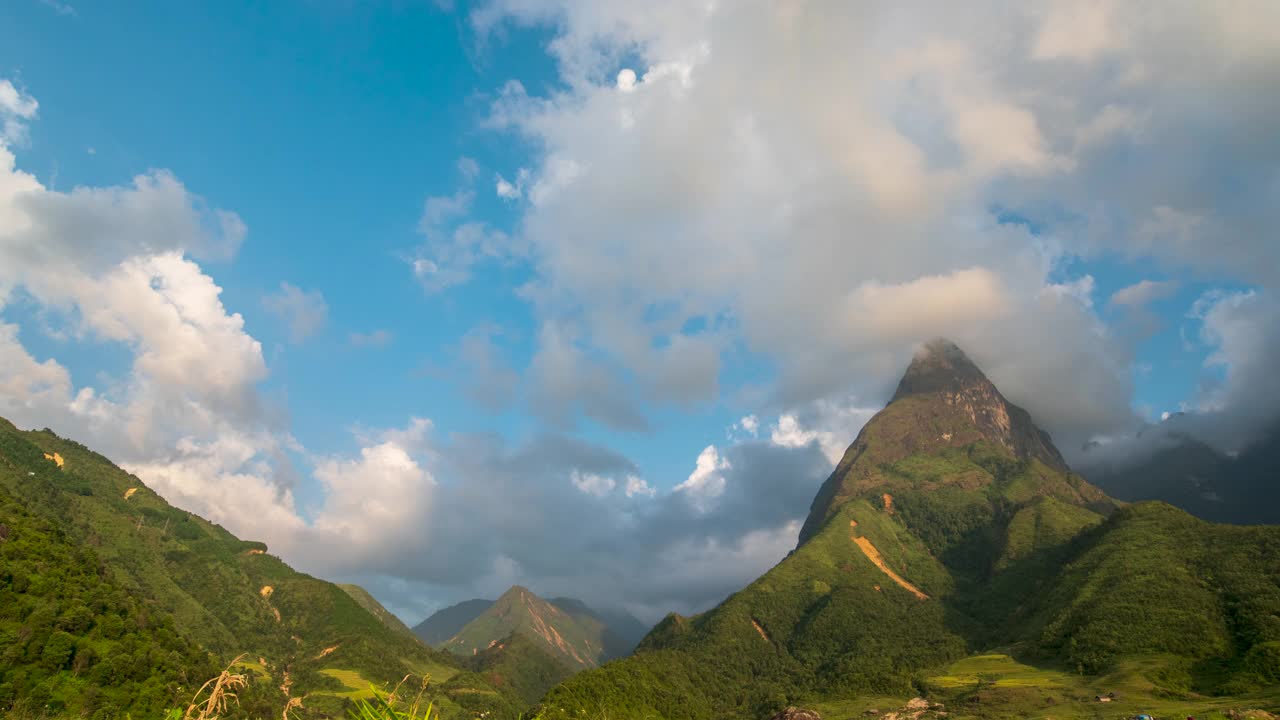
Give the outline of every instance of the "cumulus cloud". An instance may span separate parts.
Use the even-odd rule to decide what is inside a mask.
[[[520,235],[529,241],[539,278],[530,293],[545,323],[574,318],[577,352],[601,359],[657,399],[715,397],[720,356],[744,349],[764,356],[779,369],[775,405],[792,406],[843,393],[882,398],[916,341],[935,335],[954,337],[982,363],[997,384],[1067,445],[1132,424],[1130,358],[1144,333],[1125,326],[1110,329],[1093,304],[1087,277],[1061,277],[1071,260],[1104,255],[1271,286],[1280,280],[1280,244],[1275,239],[1280,143],[1272,130],[1280,108],[1266,89],[1280,80],[1280,43],[1273,4],[1175,5],[1152,14],[1149,4],[1094,1],[1035,4],[1011,13],[998,2],[924,11],[900,4],[861,3],[834,10],[797,3],[649,4],[563,0],[494,0],[471,13],[481,35],[505,23],[550,26],[556,34],[549,46],[568,90],[537,98],[512,82],[493,106],[492,123],[527,138],[542,154],[529,173]],[[652,348],[694,343],[706,354],[691,368],[656,362]],[[1193,113],[1192,104],[1234,108],[1230,113]]]
[[[1215,428],[1219,444],[1233,450],[1249,441],[1260,426],[1280,419],[1280,377],[1276,372],[1275,358],[1280,357],[1280,302],[1274,292],[1253,290],[1241,292],[1210,291],[1196,301],[1190,315],[1201,322],[1201,338],[1212,350],[1206,362],[1209,368],[1220,372],[1219,379],[1207,381],[1195,401],[1195,410],[1208,416]]]
[[[615,487],[617,482],[612,478],[590,473],[581,473],[575,470],[571,472],[570,479],[573,485],[581,492],[598,497],[603,497],[609,494]]]
[[[319,333],[328,322],[328,306],[321,292],[317,290],[303,290],[287,282],[282,282],[279,291],[263,298],[263,307],[287,325],[291,342],[300,343]]]
[[[247,519],[289,523],[291,473],[286,453],[292,442],[277,409],[264,402],[256,387],[268,376],[260,345],[245,329],[243,318],[222,305],[220,288],[195,260],[229,258],[242,242],[246,227],[235,214],[210,207],[170,173],[157,170],[135,177],[129,185],[53,191],[17,166],[9,145],[14,135],[8,130],[0,141],[0,310],[16,290],[58,326],[47,328],[66,342],[122,348],[130,359],[124,376],[97,375],[91,385],[73,375],[54,358],[37,359],[22,343],[15,324],[0,323],[0,383],[4,415],[21,426],[50,428],[85,441],[140,476],[173,502],[239,529],[251,526]],[[5,120],[34,118],[37,103],[5,82],[0,85],[0,113]]]
[[[671,610],[690,612],[707,608],[778,561],[791,549],[814,492],[832,467],[817,446],[784,447],[762,440],[703,450],[682,489],[661,491],[640,477],[631,461],[607,449],[558,435],[542,435],[516,446],[490,435],[456,434],[430,442],[429,458],[418,463],[435,481],[418,489],[425,512],[406,524],[408,535],[383,554],[365,554],[362,544],[329,550],[337,538],[312,535],[299,556],[305,567],[361,577],[410,618],[420,616],[445,603],[471,597],[495,596],[514,583],[526,584],[537,592],[575,596],[602,606],[626,606],[650,621]],[[382,532],[397,537],[396,523],[385,523]]]
[[[504,263],[524,253],[520,242],[484,221],[473,219],[472,210],[475,199],[475,182],[480,170],[475,160],[463,157],[457,165],[462,179],[459,187],[453,194],[427,196],[417,228],[424,240],[405,257],[413,274],[426,292],[437,293],[467,282],[476,266],[486,261]],[[514,199],[524,190],[519,175],[515,186],[499,178],[498,191],[500,195]]]
[[[625,493],[628,498],[640,496],[653,497],[657,494],[656,488],[652,487],[643,479],[637,476],[629,475],[625,481]]]
[[[724,493],[726,481],[723,471],[731,469],[729,462],[719,456],[716,446],[707,446],[696,459],[694,471],[682,482],[675,487],[674,491],[685,495],[693,507],[702,513],[710,509],[717,498]]]
[[[18,89],[8,80],[0,80],[0,143],[11,145],[25,140],[27,132],[27,122],[35,118],[39,105],[34,98]]]
[[[1133,308],[1141,308],[1156,300],[1167,298],[1177,290],[1178,284],[1173,281],[1156,281],[1145,279],[1120,289],[1113,293],[1109,301],[1112,306],[1121,306]]]

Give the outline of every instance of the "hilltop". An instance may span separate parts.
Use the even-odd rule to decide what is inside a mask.
[[[480,614],[440,647],[461,656],[473,656],[514,632],[522,634],[533,640],[547,653],[569,668],[581,669],[598,665],[603,654],[603,643],[600,637],[602,628],[586,626],[579,617],[572,616],[521,586],[513,586]]]
[[[649,633],[633,656],[575,676],[549,692],[535,716],[550,719],[606,712],[612,717],[694,719],[764,717],[789,704],[819,705],[837,717],[854,717],[879,706],[900,707],[920,692],[979,705],[956,715],[987,715],[981,702],[1023,718],[1047,704],[1070,703],[1053,714],[1093,716],[1082,704],[1090,682],[1124,676],[1123,688],[1141,688],[1141,698],[1176,700],[1170,707],[1211,707],[1214,696],[1264,692],[1261,702],[1280,702],[1266,691],[1280,676],[1280,528],[1240,528],[1210,525],[1162,503],[1123,506],[1070,470],[1051,441],[1024,410],[1010,403],[958,347],[937,339],[915,356],[890,403],[862,429],[813,502],[796,549],[763,576],[706,613],[692,617],[671,614]],[[1038,672],[1061,668],[1080,681],[1059,680],[1000,691],[1001,677]],[[999,648],[1000,661],[964,663],[967,657]],[[986,676],[968,668],[998,667]]]

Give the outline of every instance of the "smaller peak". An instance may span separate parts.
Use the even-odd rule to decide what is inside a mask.
[[[528,595],[537,597],[526,587],[519,585],[512,585],[498,600],[509,598],[513,599]]]

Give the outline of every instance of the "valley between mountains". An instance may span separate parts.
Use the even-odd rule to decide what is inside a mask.
[[[354,701],[394,687],[406,676],[431,678],[425,692],[442,718],[727,720],[735,718],[803,717],[797,707],[827,718],[1109,718],[1148,713],[1163,717],[1263,717],[1280,710],[1280,526],[1210,523],[1162,501],[1123,502],[1076,473],[1027,412],[1009,402],[959,347],[937,339],[918,352],[887,406],[866,423],[813,500],[794,550],[758,579],[697,616],[668,615],[651,629],[624,612],[513,587],[496,600],[474,599],[440,610],[411,629],[359,586],[335,584],[292,570],[266,547],[173,506],[105,457],[50,430],[28,431],[0,421],[0,709],[16,717],[159,718],[230,663],[247,683],[224,717],[343,717]]]

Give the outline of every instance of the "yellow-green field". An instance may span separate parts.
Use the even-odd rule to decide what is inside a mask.
[[[1244,696],[1212,697],[1189,693],[1173,693],[1159,689],[1151,679],[1169,664],[1159,657],[1122,662],[1114,672],[1101,677],[1083,677],[1060,669],[1037,667],[1017,661],[1008,654],[998,652],[968,657],[927,676],[922,683],[925,697],[931,702],[944,704],[947,719],[988,718],[1003,720],[1125,720],[1143,712],[1159,719],[1181,720],[1189,716],[1202,720],[1225,720],[1228,710],[1280,710],[1280,687]],[[912,713],[901,713],[910,697],[869,696],[840,701],[805,704],[820,712],[825,720],[865,720],[898,711],[902,720],[910,720]],[[1117,696],[1113,702],[1098,702],[1094,697],[1113,693]],[[935,713],[926,713],[921,720],[937,717]]]
[[[330,668],[321,670],[320,673],[335,678],[348,688],[344,691],[321,691],[314,693],[353,699],[368,698],[375,697],[370,681],[364,678],[359,672],[352,670]]]

